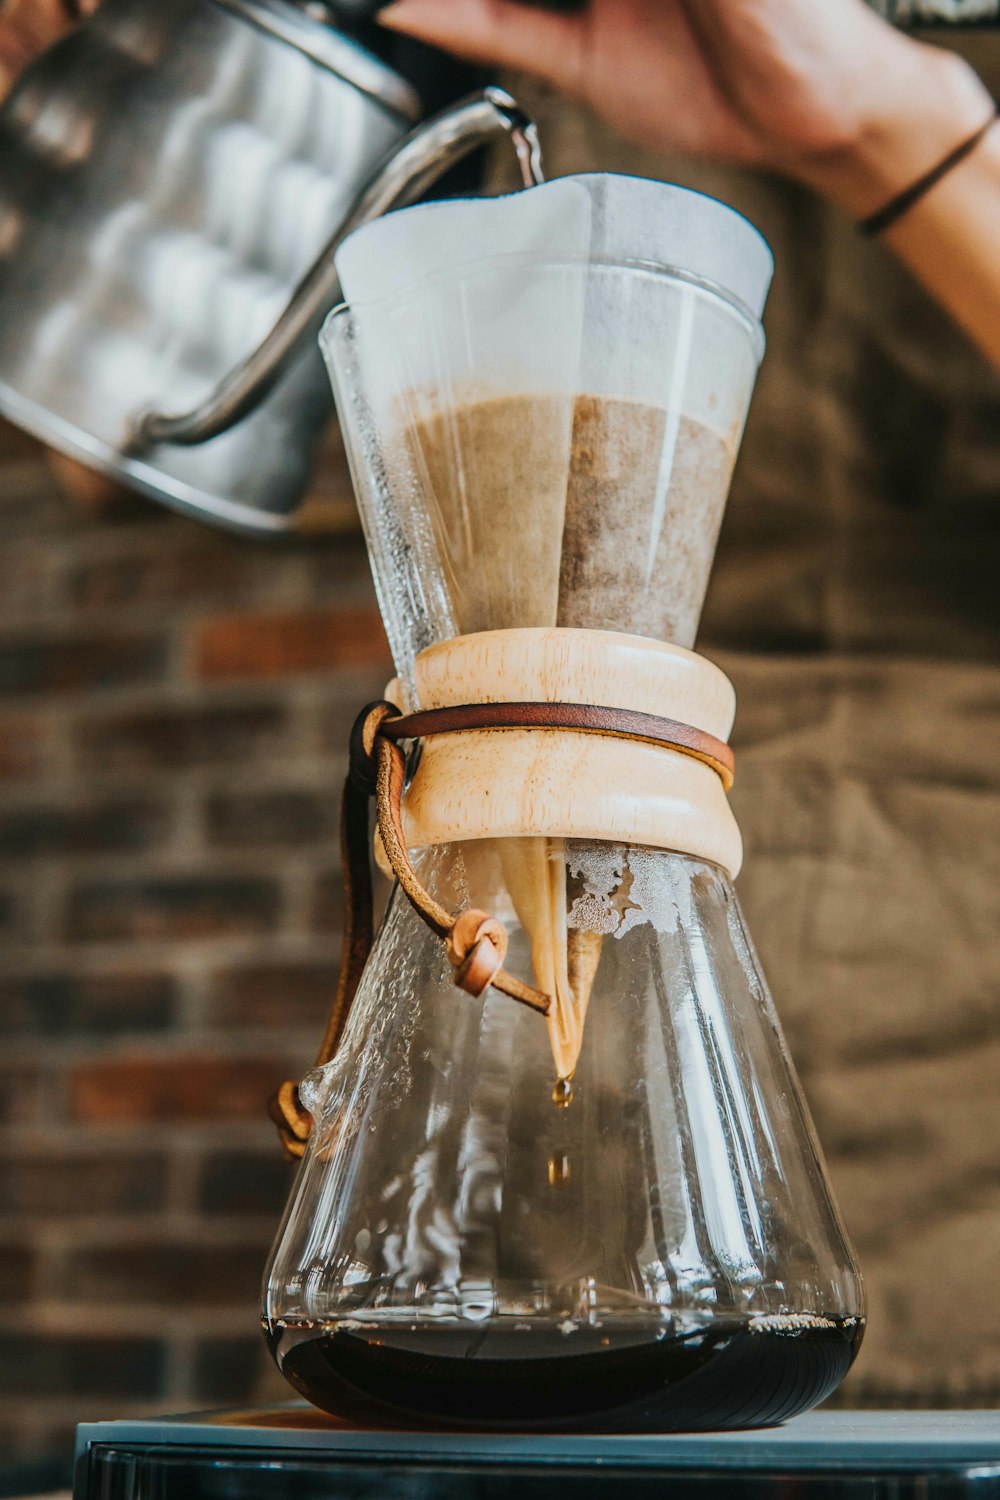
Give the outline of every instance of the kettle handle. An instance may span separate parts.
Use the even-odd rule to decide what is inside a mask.
[[[341,297],[333,254],[353,230],[397,207],[413,202],[447,169],[477,147],[505,134],[511,139],[519,161],[525,187],[542,182],[541,157],[535,125],[505,90],[491,86],[447,109],[412,131],[379,167],[347,215],[298,284],[287,307],[262,342],[195,407],[175,415],[149,408],[133,416],[123,449],[133,455],[163,441],[188,446],[208,441],[243,419],[274,386],[316,320]]]

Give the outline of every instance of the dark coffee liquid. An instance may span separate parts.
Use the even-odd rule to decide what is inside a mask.
[[[735,1320],[715,1323],[686,1334],[646,1331],[620,1324],[505,1332],[404,1325],[344,1329],[309,1323],[275,1325],[269,1335],[273,1353],[285,1377],[308,1400],[331,1413],[365,1424],[406,1421],[445,1426],[573,1428],[612,1431],[687,1431],[760,1427],[777,1423],[817,1404],[834,1390],[848,1370],[861,1341],[863,1322],[857,1319],[785,1319],[770,1324]]]

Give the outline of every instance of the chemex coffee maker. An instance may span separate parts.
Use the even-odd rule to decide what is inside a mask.
[[[614,1432],[745,1428],[777,1423],[822,1401],[846,1375],[864,1332],[863,1291],[769,995],[733,890],[742,844],[729,802],[734,691],[721,670],[691,650],[763,340],[759,321],[773,266],[765,242],[739,214],[699,194],[654,182],[603,175],[565,178],[504,198],[415,206],[359,229],[336,254],[345,299],[322,333],[398,680],[355,724],[344,804],[344,847],[350,902],[340,986],[316,1070],[280,1091],[272,1107],[288,1149],[303,1159],[265,1280],[263,1326],[281,1371],[314,1404],[355,1422]],[[377,809],[377,858],[397,880],[377,936],[372,937],[368,801]]]

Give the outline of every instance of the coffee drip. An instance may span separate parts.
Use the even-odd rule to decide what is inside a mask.
[[[405,711],[492,704],[592,705],[674,726],[682,739],[523,726],[429,733],[414,747],[400,815],[414,880],[445,913],[483,912],[505,932],[504,970],[549,996],[548,1020],[489,985],[476,999],[457,990],[443,935],[395,888],[336,1054],[300,1086],[313,1128],[267,1275],[263,1325],[277,1361],[294,1386],[316,1404],[356,1420],[628,1430],[760,1426],[816,1404],[844,1377],[864,1331],[863,1292],[769,995],[732,888],[742,849],[718,763],[683,748],[685,727],[717,744],[729,738],[736,699],[723,673],[690,650],[762,343],[759,322],[771,261],[755,230],[720,204],[662,184],[598,177],[561,180],[510,199],[409,209],[356,234],[337,258],[348,304],[330,317],[323,338]]]

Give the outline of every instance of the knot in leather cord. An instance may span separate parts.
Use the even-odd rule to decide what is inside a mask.
[[[508,945],[508,936],[503,924],[486,913],[475,909],[469,909],[459,914],[446,939],[446,948],[450,961],[455,967],[454,984],[476,998],[480,998],[495,978],[503,963]]]

